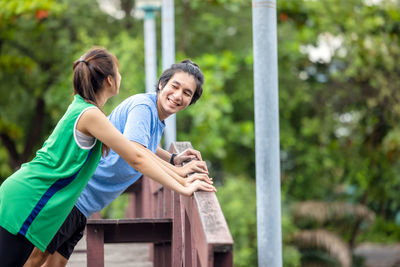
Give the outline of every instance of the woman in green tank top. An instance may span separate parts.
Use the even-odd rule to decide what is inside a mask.
[[[0,252],[1,266],[22,266],[35,246],[43,252],[73,207],[81,192],[96,169],[102,153],[107,153],[110,147],[129,163],[132,167],[163,185],[184,195],[191,195],[195,190],[215,191],[207,175],[198,175],[196,180],[189,185],[180,183],[184,178],[179,175],[175,167],[162,161],[151,152],[137,143],[127,140],[108,120],[101,109],[108,99],[112,96],[118,94],[121,78],[119,72],[117,58],[104,49],[98,47],[90,50],[74,63],[74,100],[49,137],[31,162],[23,164],[19,170],[5,180],[0,189]],[[94,139],[90,146],[81,146],[77,140],[77,133]]]

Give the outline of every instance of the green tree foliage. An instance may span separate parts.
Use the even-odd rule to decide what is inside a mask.
[[[252,26],[251,15],[251,6],[248,1],[239,0],[229,1],[213,0],[207,1],[195,0],[193,1],[183,1],[176,6],[177,47],[179,58],[190,57],[199,64],[205,76],[204,92],[200,102],[178,116],[178,139],[183,140],[189,140],[205,154],[205,158],[209,159],[212,164],[211,169],[218,174],[216,179],[221,178],[227,173],[242,173],[254,177],[254,141],[253,104],[252,41],[251,30]]]
[[[254,156],[252,154],[254,143],[254,125],[252,120],[252,116],[239,118],[242,114],[240,114],[239,102],[244,101],[240,96],[245,96],[248,100],[252,102],[252,88],[248,87],[243,91],[229,90],[229,84],[235,77],[239,71],[241,64],[231,51],[226,51],[219,54],[206,54],[194,60],[200,65],[205,76],[206,82],[204,92],[198,105],[191,107],[179,115],[181,119],[179,135],[179,139],[184,140],[191,140],[204,154],[206,158],[217,166],[213,169],[219,173],[219,178],[223,178],[223,173],[227,170],[232,173],[239,172],[246,172],[253,173]],[[247,112],[246,107],[243,107],[242,112]]]
[[[6,177],[22,163],[31,159],[35,151],[39,147],[65,111],[72,98],[72,63],[84,52],[92,46],[97,45],[106,47],[120,58],[121,63],[132,67],[120,71],[125,77],[121,87],[121,96],[113,100],[104,110],[111,110],[111,105],[121,101],[123,97],[142,91],[143,77],[144,70],[141,66],[143,59],[143,43],[142,38],[134,39],[133,35],[140,27],[127,29],[125,22],[117,20],[101,11],[96,1],[31,1],[0,1],[0,20],[0,92],[2,96],[0,100],[0,138],[2,145],[0,149],[0,180]],[[137,64],[128,64],[137,59]],[[129,76],[124,74],[129,71]]]
[[[45,31],[43,23],[49,15],[51,6],[54,15],[60,10],[61,6],[55,4],[51,1],[1,1],[0,44],[0,62],[1,70],[0,77],[2,82],[0,88],[0,92],[2,96],[7,96],[1,98],[0,123],[0,135],[2,142],[8,153],[9,164],[11,168],[16,168],[29,157],[31,156],[34,145],[34,140],[39,137],[44,123],[43,99],[42,92],[54,83],[56,79],[48,75],[44,75],[33,82],[32,77],[37,77],[38,73],[44,68],[47,70],[52,67],[50,59],[44,59],[46,54],[29,51],[32,47],[30,42],[37,41],[39,46],[45,42],[37,36]],[[26,134],[20,126],[22,123],[30,134]],[[25,112],[30,110],[34,110],[37,112],[32,112],[32,117]],[[22,139],[26,140],[25,144],[19,143]],[[1,170],[6,170],[3,164]],[[18,104],[22,108],[15,108]],[[44,85],[45,88],[41,88],[40,84]],[[0,154],[4,157],[4,152]]]
[[[399,116],[398,91],[399,81],[394,77],[399,70],[396,62],[400,55],[398,35],[400,12],[398,8],[399,1],[383,1],[378,4],[366,1],[328,1],[305,1],[304,3],[296,2],[286,2],[281,4],[280,12],[279,45],[285,49],[293,49],[296,53],[280,53],[280,66],[292,70],[288,75],[280,75],[280,89],[282,148],[285,156],[283,163],[286,189],[289,194],[298,198],[319,198],[334,197],[334,192],[338,184],[342,184],[348,193],[352,187],[357,188],[352,195],[353,200],[369,204],[377,212],[393,218],[398,207],[395,203],[400,203],[396,192],[400,185],[400,179],[396,174],[398,167],[398,128],[397,123]],[[328,58],[313,58],[312,51],[324,45],[328,46]],[[289,87],[293,80],[297,80],[297,85]],[[304,188],[312,189],[304,192]]]
[[[386,223],[388,228],[393,225],[394,218],[398,217],[399,201],[397,192],[400,185],[400,179],[398,175],[398,128],[397,123],[399,114],[398,91],[399,82],[395,77],[399,70],[395,63],[400,56],[398,39],[400,10],[398,1],[358,1],[291,1],[281,2],[278,11],[279,26],[278,30],[280,103],[283,194],[287,194],[291,200],[302,200],[317,199],[325,201],[339,200],[366,205],[385,219],[375,222],[381,226]],[[356,244],[356,239],[361,229],[366,227],[359,218],[349,224],[350,233],[342,235],[352,248]],[[366,240],[366,236],[372,236],[376,240],[383,240],[387,234],[377,230],[378,226],[373,226],[370,231],[365,232],[359,240]]]

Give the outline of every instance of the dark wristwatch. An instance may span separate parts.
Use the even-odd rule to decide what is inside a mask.
[[[172,165],[176,165],[174,163],[174,158],[178,155],[176,153],[172,153],[171,155],[170,162]]]

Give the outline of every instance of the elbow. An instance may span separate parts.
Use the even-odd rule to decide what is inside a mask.
[[[145,158],[144,153],[140,152],[134,152],[129,158],[127,162],[128,164],[137,170],[140,171],[140,170],[143,166],[144,160]]]

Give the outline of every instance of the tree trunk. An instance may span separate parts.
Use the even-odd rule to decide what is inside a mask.
[[[187,31],[188,33],[188,26],[190,23],[191,11],[190,4],[190,0],[183,0],[183,5],[182,10],[183,8],[182,14],[183,14],[182,18],[182,22],[180,34],[179,39],[178,49],[185,54],[186,54],[186,52],[188,40]]]
[[[14,170],[18,169],[21,164],[20,156],[16,148],[15,142],[11,139],[7,133],[3,132],[1,134],[0,132],[0,137],[3,145],[4,145],[8,152],[9,159],[9,163],[10,167]]]
[[[131,13],[134,8],[135,4],[135,1],[133,0],[121,0],[121,8],[125,13],[124,23],[125,29],[129,30],[132,29],[133,25],[133,21],[132,18]]]
[[[26,137],[25,146],[24,150],[21,156],[21,158],[22,162],[26,162],[31,156],[33,152],[33,149],[40,139],[43,126],[43,122],[45,110],[45,103],[44,98],[40,97],[36,99],[36,105],[34,114]]]

